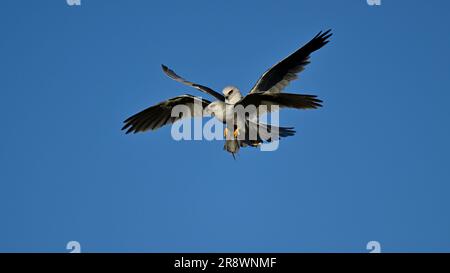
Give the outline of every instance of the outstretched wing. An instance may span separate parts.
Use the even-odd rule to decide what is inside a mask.
[[[180,95],[182,96],[175,97],[150,107],[130,117],[124,121],[125,124],[121,130],[127,130],[126,134],[133,132],[134,133],[157,129],[167,124],[171,124],[180,119],[188,117],[186,116],[180,116],[172,117],[172,109],[178,105],[184,105],[188,107],[190,111],[190,117],[203,117],[203,109],[210,104],[210,101],[190,95]],[[202,107],[193,107],[197,104]]]
[[[258,122],[260,116],[269,112],[277,111],[281,108],[308,109],[316,109],[322,106],[322,101],[314,95],[307,95],[284,93],[264,93],[255,93],[249,94],[235,105],[235,116],[238,125],[242,130],[244,121]],[[247,125],[245,129],[246,131],[248,126]]]
[[[225,101],[225,99],[223,95],[219,93],[208,87],[198,84],[188,81],[176,74],[175,72],[164,65],[161,65],[163,70],[165,74],[171,78],[176,81],[195,88],[203,92],[213,96],[217,99],[221,101]]]
[[[269,93],[255,93],[249,94],[236,104],[243,106],[245,110],[252,111],[258,111],[254,113],[249,113],[251,118],[254,118],[263,114],[269,112],[276,110],[273,106],[276,106],[280,108],[308,109],[316,109],[322,106],[322,101],[314,95],[291,94],[289,93]],[[245,108],[250,105],[255,106],[253,109],[249,108]],[[259,106],[266,106],[265,109]]]
[[[320,32],[310,41],[304,46],[293,53],[289,56],[272,67],[263,74],[249,93],[267,92],[274,93],[280,93],[289,83],[297,78],[297,74],[304,70],[305,66],[310,63],[310,54],[315,51],[321,48],[329,42],[327,39],[332,36],[331,29],[323,33]]]

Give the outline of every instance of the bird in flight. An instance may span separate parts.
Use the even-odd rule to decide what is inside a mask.
[[[310,64],[310,54],[326,45],[332,35],[331,30],[319,33],[307,43],[290,55],[267,70],[259,79],[247,95],[243,96],[238,88],[233,86],[228,86],[223,89],[221,94],[206,86],[189,81],[178,75],[173,70],[162,64],[162,71],[169,77],[176,81],[194,88],[215,98],[213,102],[200,97],[187,94],[168,99],[144,110],[126,119],[122,130],[126,130],[126,134],[158,129],[165,125],[173,123],[183,118],[194,117],[213,116],[225,125],[224,134],[225,139],[224,150],[230,152],[234,157],[241,147],[253,146],[257,147],[266,142],[276,141],[283,137],[292,136],[295,132],[292,127],[280,127],[262,123],[258,119],[262,114],[282,108],[307,109],[316,109],[322,106],[322,101],[313,95],[282,93],[286,86],[292,81],[298,78],[297,74],[303,71],[306,65]],[[189,116],[172,116],[172,109],[179,105],[184,105],[191,111]],[[235,110],[239,107],[249,111],[243,115],[237,115]],[[193,105],[201,105],[200,110]],[[251,131],[255,133],[250,137]]]

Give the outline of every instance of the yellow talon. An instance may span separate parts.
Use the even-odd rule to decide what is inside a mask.
[[[228,128],[225,127],[224,132],[224,137],[226,138],[228,134]]]
[[[239,134],[239,129],[238,128],[234,130],[236,131],[233,132],[234,137],[237,138]]]

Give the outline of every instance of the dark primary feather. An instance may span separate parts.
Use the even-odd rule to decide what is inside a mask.
[[[170,69],[166,66],[162,64],[162,68],[164,73],[171,78],[176,81],[195,88],[203,92],[213,96],[217,99],[221,101],[225,101],[225,99],[223,95],[206,86],[205,86],[191,82],[185,79],[178,75],[172,70]]]
[[[275,65],[265,72],[251,90],[250,93],[261,92],[281,92],[281,90],[289,84],[289,82],[297,78],[297,73],[303,71],[306,65],[310,63],[309,58],[310,58],[310,54],[326,45],[329,41],[328,38],[332,36],[331,30],[327,30],[326,32],[320,32],[309,42],[286,58]]]
[[[309,109],[314,109],[322,107],[322,101],[314,95],[291,94],[289,93],[250,93],[237,104],[246,107],[250,105],[254,105],[257,108],[262,105],[267,105],[270,111],[270,106],[276,105],[282,108]]]
[[[278,140],[285,137],[293,136],[296,132],[293,127],[280,127],[273,125],[261,123],[252,122],[247,120],[245,126],[244,138],[241,143],[241,147],[250,146],[256,147],[261,144],[265,142],[270,142]],[[250,130],[253,130],[253,132],[257,132],[256,138],[250,135]]]
[[[173,108],[178,105],[185,105],[189,107],[191,115],[190,117],[195,116],[202,116],[204,107],[210,104],[210,101],[190,95],[184,95],[175,97],[150,107],[130,117],[124,121],[125,124],[121,130],[127,130],[126,134],[133,132],[134,133],[157,129],[167,124],[171,124],[178,120],[186,117],[173,117],[171,116]],[[194,111],[194,102],[198,101],[202,106],[201,113]]]

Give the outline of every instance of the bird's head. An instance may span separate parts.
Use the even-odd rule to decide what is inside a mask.
[[[224,94],[225,98],[225,102],[229,104],[234,104],[238,102],[238,101],[242,99],[242,96],[238,88],[233,86],[228,86],[224,88],[222,92]]]

